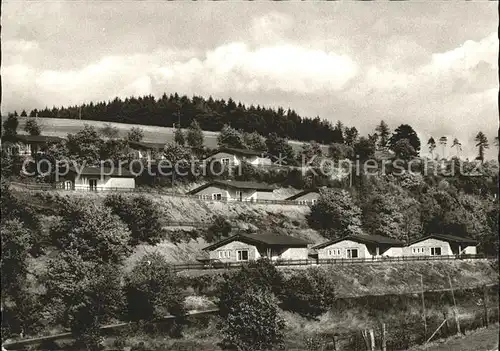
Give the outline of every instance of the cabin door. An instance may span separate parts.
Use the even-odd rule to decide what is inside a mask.
[[[97,179],[89,179],[89,189],[92,191],[96,191],[97,189]]]

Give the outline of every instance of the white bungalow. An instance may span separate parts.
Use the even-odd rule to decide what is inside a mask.
[[[350,259],[361,258],[365,259],[374,258],[389,257],[402,256],[404,243],[398,240],[392,238],[376,235],[354,235],[329,241],[315,246],[312,248],[317,250],[319,260],[326,259]]]
[[[271,260],[304,260],[308,259],[308,242],[301,239],[286,235],[266,234],[238,234],[206,247],[203,250],[209,253],[209,257],[211,261],[229,262],[238,262],[256,260],[260,258],[267,258]]]
[[[294,195],[288,198],[285,199],[288,201],[294,201],[298,203],[299,204],[308,204],[312,205],[316,203],[320,196],[320,193],[318,188],[313,188],[315,189],[311,189],[305,190]]]
[[[239,166],[243,162],[249,163],[254,166],[264,166],[272,164],[272,160],[267,156],[265,152],[258,151],[246,149],[228,148],[220,148],[211,155],[206,158],[205,157],[205,161],[214,161],[219,162],[223,165],[230,166]]]
[[[211,182],[190,191],[187,195],[197,195],[200,199],[209,200],[243,201],[270,200],[274,200],[273,187],[267,184],[255,182],[237,181],[230,181],[216,180]]]
[[[67,190],[79,190],[102,191],[118,190],[135,189],[135,175],[124,169],[104,167],[82,167],[81,169],[75,168],[69,169],[68,174],[64,176],[64,180],[62,184],[63,188]]]
[[[477,249],[476,249],[478,242],[470,238],[460,237],[451,235],[437,234],[433,234],[413,241],[410,244],[404,248],[404,256],[440,256],[463,255],[477,255]]]

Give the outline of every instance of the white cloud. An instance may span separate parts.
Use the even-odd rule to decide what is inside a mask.
[[[293,25],[293,19],[289,16],[276,12],[272,12],[263,16],[252,18],[251,31],[250,31],[254,41],[260,44],[276,43],[282,41],[287,30],[289,30]]]

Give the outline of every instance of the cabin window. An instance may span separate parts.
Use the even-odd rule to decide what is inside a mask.
[[[89,186],[90,190],[97,190],[97,179],[89,179]]]
[[[219,251],[219,258],[230,258],[230,251],[228,250],[222,250],[224,251]]]
[[[348,249],[346,250],[347,258],[358,258],[358,249]]]
[[[222,165],[229,165],[230,161],[230,159],[228,158],[221,158],[221,161]]]
[[[420,254],[424,253],[424,248],[422,247],[414,247],[416,248],[412,248],[412,253],[415,254]]]
[[[212,195],[212,199],[215,200],[222,200],[222,194],[220,193],[215,193],[213,194]]]
[[[437,256],[441,255],[441,247],[432,247],[431,250],[431,255],[433,256]]]
[[[328,250],[328,255],[331,256],[340,256],[341,254],[341,249],[330,249],[332,250]]]
[[[237,260],[240,261],[248,261],[248,250],[238,250],[237,253]]]
[[[317,202],[317,199],[312,199],[311,202],[312,206],[313,205]]]

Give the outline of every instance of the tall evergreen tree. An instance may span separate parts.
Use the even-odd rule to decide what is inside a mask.
[[[485,150],[489,148],[489,145],[488,140],[485,134],[481,131],[479,131],[475,138],[476,144],[477,142],[476,147],[478,147],[478,156],[476,159],[482,161],[480,162],[484,162],[484,156]]]
[[[174,141],[178,144],[182,146],[184,146],[186,141],[184,134],[181,128],[180,129],[180,125],[177,125],[177,128],[175,129],[174,136]]]
[[[389,141],[390,135],[390,129],[387,123],[383,120],[382,120],[378,126],[375,129],[377,133],[378,139],[378,146],[381,148],[385,148],[387,145]]]
[[[394,151],[395,145],[396,147],[397,142],[403,139],[408,139],[410,144],[417,153],[419,153],[421,144],[417,134],[411,126],[407,124],[401,124],[394,132],[389,140],[389,145],[390,149]]]
[[[434,155],[433,153],[436,147],[436,143],[433,137],[431,136],[428,141],[427,143],[429,150],[431,154],[431,158],[434,159]]]
[[[445,148],[447,144],[447,138],[446,136],[442,136],[439,140],[439,144],[442,146],[442,157],[440,158],[445,158],[446,154],[445,156]]]
[[[189,127],[187,131],[187,144],[191,147],[197,149],[202,149],[203,147],[204,139],[204,135],[202,130],[200,126],[196,120],[193,120]]]

